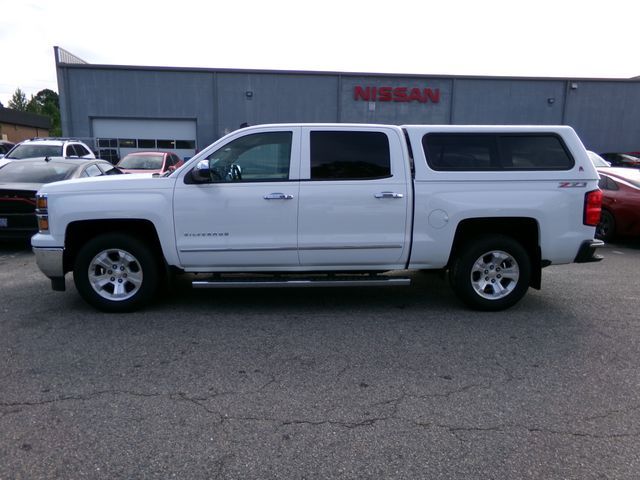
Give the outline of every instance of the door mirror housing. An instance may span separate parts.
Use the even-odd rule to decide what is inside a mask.
[[[205,159],[198,162],[195,167],[191,170],[190,175],[194,183],[211,183],[211,171],[208,160]]]

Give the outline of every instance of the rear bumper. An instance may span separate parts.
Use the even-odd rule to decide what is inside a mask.
[[[596,249],[604,246],[605,244],[603,241],[594,239],[592,240],[588,240],[583,242],[574,260],[575,263],[584,263],[599,262],[604,258],[601,256],[596,254]]]
[[[52,289],[58,291],[64,291],[65,287],[63,262],[64,248],[60,247],[34,247],[33,250],[36,258],[36,262],[39,268],[45,275],[51,279]]]

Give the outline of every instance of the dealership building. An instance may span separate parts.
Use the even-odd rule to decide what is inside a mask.
[[[364,73],[187,68],[90,64],[59,47],[54,47],[60,102],[62,131],[65,136],[91,138],[105,156],[121,156],[132,151],[154,149],[174,151],[183,157],[188,157],[224,135],[243,126],[269,123],[320,122],[404,124],[510,125],[515,124],[566,124],[575,129],[588,149],[599,152],[616,151],[640,151],[640,77],[629,79],[545,78],[386,74]]]

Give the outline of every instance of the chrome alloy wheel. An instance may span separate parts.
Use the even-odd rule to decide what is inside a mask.
[[[476,260],[471,270],[471,280],[473,288],[478,295],[486,299],[493,300],[501,299],[509,295],[517,286],[520,275],[520,270],[517,262],[514,257],[505,252],[500,250],[485,252]]]
[[[130,298],[136,294],[140,289],[143,281],[143,272],[140,263],[133,255],[126,251],[121,249],[108,249],[100,252],[91,260],[88,270],[88,280],[95,292],[103,298],[112,301],[122,301]]]

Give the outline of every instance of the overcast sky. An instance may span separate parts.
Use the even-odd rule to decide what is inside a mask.
[[[6,106],[16,88],[20,87],[29,96],[46,87],[57,91],[53,46],[58,45],[90,63],[100,64],[272,69],[434,74],[557,77],[629,78],[640,75],[638,12],[640,8],[635,0],[535,0],[432,1],[270,0],[215,1],[199,0],[157,1],[115,0],[93,2],[74,0],[0,0],[0,101]]]

